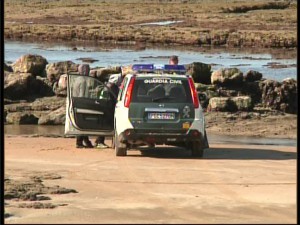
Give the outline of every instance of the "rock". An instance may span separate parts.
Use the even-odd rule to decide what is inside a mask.
[[[44,77],[36,76],[37,84],[38,85],[37,92],[41,97],[52,96],[54,95],[54,93],[52,89],[52,84],[48,79]]]
[[[61,125],[64,124],[65,112],[66,98],[53,96],[54,97],[49,97],[39,98],[32,102],[27,102],[13,103],[4,106],[4,109],[7,115],[6,114],[7,123],[37,124],[41,123],[42,124],[57,124]]]
[[[74,63],[71,61],[61,61],[63,62],[52,63],[48,64],[46,68],[47,77],[50,82],[54,83],[54,82],[59,80],[61,74],[66,74],[69,72],[76,72],[78,71],[78,67],[79,65]]]
[[[287,113],[293,113],[293,114],[297,113],[298,109],[297,92],[297,81],[293,79],[285,79],[282,83],[272,80],[266,80],[259,83],[259,86],[261,90],[262,94],[262,103],[263,107],[268,107],[274,110],[279,110],[283,111]]]
[[[248,70],[244,76],[244,80],[247,82],[250,82],[257,81],[262,79],[262,73],[256,71],[250,70],[249,71]]]
[[[94,69],[93,72],[99,80],[103,82],[108,81],[110,75],[112,74],[116,74],[121,73],[121,67],[117,66],[116,67],[100,68]]]
[[[235,104],[237,108],[237,110],[242,111],[248,111],[253,109],[253,106],[251,97],[247,96],[239,96],[235,97],[232,97],[231,99]]]
[[[198,92],[205,92],[209,90],[214,91],[218,90],[217,89],[215,85],[208,85],[201,83],[195,83],[195,87]]]
[[[216,71],[213,72],[211,76],[211,83],[214,84],[222,86],[234,86],[242,84],[243,80],[243,75],[241,71],[239,69],[235,68],[228,68],[226,69],[220,69]]]
[[[34,114],[27,112],[15,112],[11,113],[8,113],[6,117],[6,122],[9,124],[37,124],[38,120],[38,119]]]
[[[65,97],[61,97],[54,96],[50,97],[46,97],[37,99],[33,102],[29,104],[31,108],[31,110],[36,111],[49,111],[47,110],[53,111],[58,109],[66,105],[66,99]]]
[[[48,64],[47,60],[43,57],[39,55],[37,55],[27,54],[20,57],[12,66],[14,72],[17,73],[17,72],[24,73],[30,73],[35,76],[37,75],[44,76],[45,72],[46,65]]]
[[[209,100],[209,104],[207,108],[208,111],[217,111],[230,112],[243,111],[247,111],[253,109],[253,105],[250,97],[248,96],[240,96],[236,97],[214,97]]]
[[[229,110],[228,106],[229,108],[229,104],[230,98],[228,97],[214,97],[210,99],[209,102],[207,109],[207,111],[227,111]]]
[[[40,117],[38,121],[38,124],[41,125],[64,125],[65,123],[65,117],[66,109],[65,105],[63,106],[60,107],[60,108],[53,111],[52,111],[46,115]]]
[[[30,73],[10,73],[4,76],[4,97],[6,98],[15,100],[16,99],[24,99],[29,95],[33,95],[36,90],[36,88],[38,85],[36,78]]]
[[[187,74],[190,74],[193,78],[195,83],[211,84],[211,65],[199,62],[193,62],[193,63],[185,65],[186,71],[187,69]]]
[[[4,68],[3,66],[4,71],[11,72],[13,72],[13,68],[10,66],[8,66],[5,62],[4,64]]]

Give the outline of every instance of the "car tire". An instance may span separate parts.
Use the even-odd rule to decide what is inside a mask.
[[[126,156],[127,154],[127,149],[125,144],[121,143],[120,142],[116,131],[115,134],[115,139],[114,137],[115,141],[114,139],[115,150],[116,156]]]
[[[203,142],[196,141],[194,142],[192,142],[191,145],[191,149],[192,155],[193,157],[197,157],[202,158],[204,154],[204,150],[205,148],[202,143]]]

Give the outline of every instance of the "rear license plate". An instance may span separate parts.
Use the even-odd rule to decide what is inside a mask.
[[[148,119],[155,120],[174,120],[175,118],[175,113],[171,113],[165,112],[167,113],[148,113]]]

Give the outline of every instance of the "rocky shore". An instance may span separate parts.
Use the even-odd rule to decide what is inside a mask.
[[[277,50],[297,48],[297,1],[266,1],[262,2],[241,0],[234,1],[162,0],[94,1],[90,0],[45,2],[29,0],[25,2],[15,0],[5,1],[4,39],[9,40],[53,42],[66,41],[74,45],[73,50],[76,51],[76,43],[93,42],[97,45],[112,45],[119,43],[126,45],[133,45],[138,49],[144,49],[148,44],[190,47],[223,46],[227,47]],[[194,62],[185,66],[195,80],[201,104],[205,111],[208,129],[217,133],[271,136],[278,136],[292,138],[296,138],[297,102],[297,80],[287,78],[281,82],[267,79],[258,71],[249,71],[242,73],[238,68],[225,68],[215,71],[211,71],[211,65],[200,62]],[[60,86],[59,79],[68,72],[77,71],[78,65],[70,61],[50,63],[40,55],[25,55],[9,65],[4,64],[4,124],[19,124],[64,125],[65,111],[66,90]],[[107,81],[109,74],[121,72],[119,67],[110,68],[94,68],[91,72],[103,81]],[[262,124],[261,132],[255,129]]]
[[[288,78],[280,82],[263,78],[263,74],[251,70],[243,74],[238,68],[224,68],[214,71],[211,70],[211,65],[199,62],[195,62],[190,64],[185,65],[188,73],[193,76],[196,86],[201,104],[206,114],[207,122],[207,127],[218,132],[223,133],[234,134],[236,130],[229,126],[237,126],[236,122],[243,124],[243,121],[259,120],[262,121],[269,116],[276,116],[278,121],[284,124],[284,118],[288,118],[291,122],[291,132],[295,132],[294,136],[286,133],[288,128],[281,130],[279,125],[277,131],[273,130],[273,136],[280,135],[284,137],[295,137],[297,127],[292,124],[296,122],[297,116],[297,81],[293,79]],[[54,63],[48,63],[46,59],[39,55],[32,55],[28,54],[22,56],[15,62],[10,65],[5,64],[4,73],[4,120],[5,124],[26,124],[49,125],[64,125],[65,121],[66,88],[61,85],[60,80],[63,77],[69,72],[76,72],[79,65],[69,61],[65,61]],[[92,68],[91,73],[103,81],[107,81],[110,75],[121,71],[121,67],[110,67],[106,68]],[[268,136],[264,131],[259,135],[264,136]],[[241,128],[237,135],[243,133]],[[255,131],[255,126],[249,130]],[[216,126],[223,129],[215,129]],[[267,125],[261,122],[263,126]]]
[[[122,43],[135,45],[140,48],[149,43],[169,45],[198,46],[217,46],[240,47],[269,48],[297,48],[297,1],[265,1],[261,2],[253,1],[228,1],[224,0],[216,1],[178,0],[158,1],[154,0],[150,1],[136,0],[121,1],[117,0],[107,1],[99,1],[83,0],[74,2],[70,0],[65,1],[45,2],[29,0],[25,2],[13,0],[5,2],[5,23],[4,36],[6,40],[55,41],[92,41],[96,43]]]

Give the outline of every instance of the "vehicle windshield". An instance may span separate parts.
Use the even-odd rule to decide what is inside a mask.
[[[154,77],[137,77],[135,81],[132,98],[132,102],[161,102],[170,103],[174,102],[179,103],[192,103],[191,93],[187,79],[174,77],[175,78],[166,77],[168,78]]]

